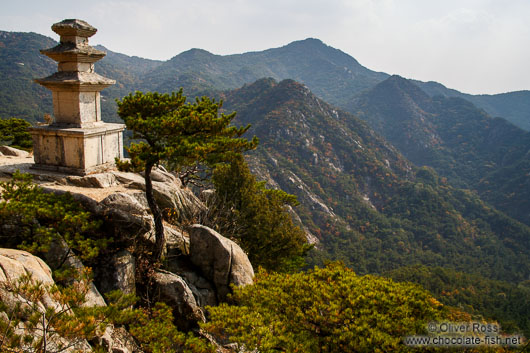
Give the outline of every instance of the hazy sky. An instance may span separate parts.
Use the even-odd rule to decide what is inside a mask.
[[[50,29],[51,24],[66,18],[80,18],[98,28],[98,32],[91,40],[91,44],[101,44],[113,51],[147,58],[166,60],[189,48],[202,48],[216,54],[230,54],[262,50],[285,45],[292,41],[312,37],[349,54],[370,69],[426,81],[433,80],[467,93],[499,93],[509,91],[530,89],[530,0],[269,0],[265,1],[235,0],[129,0],[125,1],[109,0],[76,1],[68,0],[30,0],[22,1],[0,0],[0,30],[35,32],[59,39]]]

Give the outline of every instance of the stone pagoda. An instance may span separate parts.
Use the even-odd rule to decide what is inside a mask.
[[[98,30],[82,20],[68,19],[53,25],[51,30],[60,35],[60,43],[53,48],[39,51],[43,54],[58,62],[58,71],[50,76],[35,81],[53,92],[54,121],[49,125],[36,126],[31,129],[34,147],[34,168],[52,170],[81,175],[102,171],[112,166],[116,157],[123,158],[123,141],[122,132],[126,126],[122,124],[104,123],[101,118],[100,91],[109,86],[115,84],[115,81],[101,76],[94,72],[94,63],[107,54],[88,45],[88,38],[94,35]]]

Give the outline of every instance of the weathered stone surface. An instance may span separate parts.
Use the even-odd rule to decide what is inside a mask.
[[[180,186],[180,180],[177,180],[175,176],[168,172],[162,167],[160,165],[160,167],[153,169],[151,173],[151,177],[152,181],[154,181],[166,183],[175,183]],[[143,177],[143,172],[142,175]]]
[[[109,325],[101,336],[94,339],[92,343],[96,343],[110,353],[144,353],[138,346],[131,335],[122,327],[116,327]]]
[[[215,194],[215,190],[213,189],[207,189],[201,191],[199,197],[201,201],[207,203]]]
[[[110,173],[112,173],[120,183],[127,186],[136,185],[141,186],[139,185],[145,185],[145,184],[144,178],[140,175],[136,173],[126,172],[111,171]],[[136,188],[141,189],[141,187],[133,187],[131,188]],[[145,186],[143,188],[143,190],[145,190]]]
[[[145,214],[130,212],[131,208],[137,209],[138,205],[135,198],[130,199],[117,197],[118,202],[117,207],[113,207],[112,198],[102,200],[102,202],[98,202],[88,196],[78,193],[71,193],[73,199],[81,203],[86,210],[105,220],[103,228],[108,234],[116,239],[133,241],[136,239],[143,239],[148,241],[154,243],[153,226],[153,220],[152,216]],[[63,194],[67,191],[43,187],[44,191],[50,193]],[[127,205],[127,200],[131,201],[131,204]]]
[[[172,253],[169,250],[165,259],[166,269],[182,277],[188,285],[192,292],[198,305],[203,308],[208,305],[213,306],[218,304],[217,296],[215,287],[212,282],[203,277],[200,273],[200,270],[191,262],[190,257],[179,252],[177,253]],[[188,237],[184,237],[185,239],[189,239]]]
[[[191,329],[197,327],[197,322],[205,322],[204,314],[202,310],[198,305],[192,292],[185,281],[179,276],[170,272],[162,270],[157,270],[154,277],[156,290],[160,300],[166,303],[174,309],[175,319],[175,323],[179,329],[186,331]]]
[[[102,228],[107,234],[117,240],[124,241],[131,244],[135,244],[139,239],[154,244],[155,241],[153,228],[154,226],[153,217],[142,211],[146,208],[137,202],[137,198],[125,196],[129,194],[118,195],[121,193],[113,194],[99,202],[85,195],[78,193],[71,193],[73,199],[81,203],[85,209],[104,221]],[[50,193],[63,194],[67,191],[44,187],[42,187],[44,191]]]
[[[107,188],[113,186],[118,185],[118,182],[113,174],[109,173],[101,173],[97,174],[93,174],[85,176],[68,176],[66,179],[68,183],[77,186],[91,188]]]
[[[99,203],[105,206],[110,208],[111,207],[126,212],[134,214],[147,215],[148,209],[143,205],[133,196],[129,194],[125,193],[115,193],[108,196],[103,200]]]
[[[114,174],[119,181],[123,184],[130,185],[130,187],[135,188],[141,189],[145,190],[145,181],[143,172],[139,173],[113,171],[112,174]],[[180,181],[175,176],[168,172],[163,167],[159,166],[152,169],[151,174],[151,180],[153,181],[171,184],[175,183],[176,185],[180,186]]]
[[[54,284],[50,268],[40,259],[24,251],[9,249],[0,249],[0,295],[2,302],[10,308],[14,308],[17,303],[19,303],[21,298],[10,291],[5,286],[9,286],[16,283],[20,277],[28,274],[31,275],[33,280],[41,283],[45,286],[49,286]],[[45,294],[39,304],[38,302],[39,310],[45,310],[45,308],[50,308],[59,309],[60,307],[49,295]]]
[[[34,149],[35,168],[60,171],[84,175],[112,167],[115,158],[123,158],[123,140],[122,133],[126,125],[104,123],[101,114],[100,91],[116,82],[94,73],[94,62],[104,57],[105,53],[88,46],[88,37],[95,32],[77,28],[81,22],[92,28],[86,22],[77,20],[56,23],[53,27],[62,38],[56,47],[40,51],[59,63],[57,72],[45,78],[34,80],[52,91],[54,111],[54,122],[49,125],[31,127]]]
[[[45,286],[50,286],[54,284],[50,267],[42,260],[24,251],[9,249],[0,249],[0,296],[3,302],[11,308],[18,302],[20,298],[16,297],[11,293],[3,289],[2,284],[13,283],[21,276],[30,273],[34,281],[39,281]],[[108,352],[117,353],[127,353],[140,352],[140,350],[136,347],[132,338],[125,330],[109,326],[101,337],[94,340],[106,347]],[[43,298],[39,305],[39,310],[44,310],[48,308],[60,309],[61,305],[50,296],[46,292]],[[64,352],[82,351],[91,352],[92,350],[87,341],[81,340],[74,346]],[[53,352],[58,343],[67,344],[71,344],[72,342],[56,336],[49,343],[48,349]],[[95,304],[93,302],[88,305]],[[102,305],[106,305],[103,301]]]
[[[161,209],[171,209],[176,211],[175,216],[179,220],[190,218],[200,210],[205,208],[204,204],[195,196],[191,190],[182,187],[180,180],[160,167],[152,170],[152,174],[153,194],[156,201]],[[111,172],[121,184],[125,185],[129,188],[145,191],[145,181],[143,176],[134,173],[116,172]],[[143,205],[148,208],[145,194],[135,194],[134,197]]]
[[[107,261],[94,269],[99,290],[103,293],[106,293],[115,290],[119,290],[125,294],[135,294],[136,292],[135,272],[136,268],[136,262],[134,257],[128,250],[122,250],[115,254]]]
[[[120,290],[126,294],[136,294],[135,281],[135,272],[136,266],[135,259],[131,253],[126,250],[122,250],[115,255],[112,260],[115,266],[115,272],[114,277],[116,281],[116,288]]]
[[[176,187],[172,184],[164,183],[166,182],[161,182],[153,181],[153,194],[157,203],[161,209],[171,209],[176,208],[179,206],[175,197],[175,194],[177,191]]]
[[[53,284],[54,282],[52,278],[52,272],[49,266],[41,259],[25,251],[1,248],[0,251],[0,282],[15,281],[21,276],[30,273],[33,279],[41,282],[45,285]]]
[[[219,299],[224,299],[229,292],[231,283],[240,286],[253,283],[254,270],[247,256],[237,244],[209,228],[201,225],[196,224],[189,227],[190,241],[190,257],[193,264],[199,267],[205,277],[213,282],[217,290]]]
[[[105,228],[117,239],[129,242],[132,244],[135,243],[135,240],[142,239],[154,243],[153,217],[149,215],[139,215],[112,208],[108,208],[105,213],[107,218],[106,217]]]
[[[154,191],[154,195],[161,208],[165,208],[174,209],[176,212],[176,219],[180,221],[187,219],[192,219],[194,215],[205,208],[204,204],[195,196],[191,190],[180,187],[180,182],[171,184],[157,182],[153,182]]]
[[[200,210],[205,208],[204,204],[188,189],[182,188],[176,183],[158,182],[153,180],[153,195],[161,210],[162,209],[175,210],[175,215],[177,220],[190,219]],[[142,177],[142,182],[140,183],[134,181],[127,185],[128,187],[145,191],[145,184]],[[147,201],[144,194],[136,195],[135,196],[140,203],[147,205]]]
[[[130,195],[138,201],[143,208],[147,210],[147,212],[150,212],[149,206],[144,191],[140,191],[140,192],[131,193]]]
[[[36,126],[29,129],[33,139],[35,168],[55,171],[78,175],[84,175],[109,170],[114,164],[115,158],[123,158],[123,143],[122,132],[125,125],[100,122],[96,123],[91,122],[82,128],[69,126],[76,124],[56,125]]]
[[[16,283],[20,277],[30,273],[34,282],[41,282],[44,287],[50,286],[54,284],[50,268],[40,259],[27,252],[13,249],[0,249],[0,297],[2,301],[8,308],[13,309],[17,303],[24,303],[19,296],[7,289],[10,285]],[[54,335],[52,336],[47,336],[48,341],[47,343],[49,351],[54,351],[58,349],[59,344],[65,345],[74,344],[70,349],[62,350],[66,352],[80,351],[87,352],[91,350],[86,340],[68,341],[61,337]],[[58,311],[64,308],[45,291],[43,296],[37,304],[37,311],[43,312],[50,307]],[[17,328],[24,329],[24,318]],[[19,347],[24,351],[29,347]],[[41,334],[41,331],[35,331],[36,334]]]
[[[0,155],[12,156],[21,157],[27,157],[30,155],[29,152],[18,149],[8,146],[4,145],[0,145]]]
[[[56,269],[64,265],[80,270],[82,270],[84,266],[78,257],[73,253],[64,240],[60,239],[52,242],[49,250],[46,254],[46,262],[51,268]],[[83,305],[87,307],[96,306],[106,306],[105,301],[93,283],[89,283],[89,289],[85,296],[85,302]]]
[[[177,273],[185,280],[192,292],[196,300],[197,304],[201,307],[210,306],[214,306],[218,305],[216,291],[213,285],[207,280],[194,271],[182,271]]]
[[[109,235],[113,236],[118,240],[132,240],[140,238],[149,240],[153,227],[153,221],[152,216],[148,215],[144,206],[132,195],[124,193],[116,193],[108,196],[99,203],[81,194],[73,194],[74,199],[78,200],[91,212],[105,220],[103,227]]]
[[[189,237],[185,236],[179,231],[170,227],[167,224],[164,228],[166,240],[166,256],[174,256],[183,254],[188,256],[190,247],[189,242]]]
[[[90,25],[85,21],[77,19],[66,19],[62,21],[54,24],[53,23],[52,30],[60,35],[67,36],[64,41],[71,42],[71,36],[76,36],[89,37],[93,35],[97,32],[97,29]]]
[[[47,187],[41,185],[41,189],[46,193],[53,193],[58,195],[62,195],[68,193],[72,196],[72,198],[81,204],[88,211],[96,215],[102,215],[106,208],[98,202],[90,197],[79,193],[71,193],[68,191]]]

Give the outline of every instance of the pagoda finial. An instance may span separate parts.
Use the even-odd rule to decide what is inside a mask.
[[[61,36],[61,43],[62,41],[62,37],[68,37],[75,36],[88,38],[94,35],[97,31],[97,29],[86,22],[82,20],[76,19],[66,19],[62,21],[54,24],[53,24],[51,28],[53,31]]]
[[[72,70],[71,65],[60,65],[63,63],[73,63],[92,64],[101,59],[107,54],[105,52],[95,49],[88,44],[88,38],[94,35],[98,30],[84,21],[76,19],[68,19],[57,23],[51,27],[53,31],[60,35],[60,44],[53,48],[41,50],[40,52],[49,57],[55,61],[59,62],[59,71],[86,71],[93,70],[93,66],[89,65],[74,65]]]

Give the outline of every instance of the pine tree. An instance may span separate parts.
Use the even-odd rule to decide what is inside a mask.
[[[209,209],[214,209],[216,214],[210,226],[234,240],[248,253],[249,259],[254,266],[262,266],[269,270],[287,272],[295,270],[303,265],[306,254],[311,247],[307,242],[304,232],[294,224],[287,208],[298,205],[296,197],[281,190],[267,189],[264,182],[257,182],[255,177],[251,173],[243,157],[237,156],[230,160],[230,163],[217,165],[212,178],[216,191],[215,198],[208,203]]]
[[[33,147],[33,141],[28,129],[32,125],[24,119],[16,118],[10,118],[8,119],[0,119],[0,144],[6,144],[12,147],[25,150],[27,151],[31,151]]]
[[[339,264],[331,264],[324,268],[316,268],[310,271],[290,274],[259,272],[253,285],[235,288],[230,302],[214,307],[209,307],[210,321],[200,326],[218,339],[235,343],[239,349],[246,351],[273,352],[339,353],[346,352],[409,352],[414,350],[403,343],[404,336],[426,333],[426,324],[432,320],[449,319],[450,313],[426,291],[417,285],[406,283],[396,283],[386,278],[374,276],[358,276],[351,270]]]
[[[176,170],[184,183],[194,178],[194,174],[189,170],[194,170],[199,164],[210,168],[236,154],[257,147],[257,137],[249,141],[241,137],[251,126],[241,127],[228,126],[235,116],[235,112],[228,115],[218,113],[222,105],[206,97],[197,100],[193,103],[187,103],[182,90],[168,94],[135,92],[118,101],[118,114],[124,121],[128,129],[133,132],[133,138],[142,140],[137,143],[132,143],[128,150],[131,161],[117,164],[122,167],[128,167],[139,172],[143,169],[146,187],[146,197],[155,221],[156,247],[154,257],[157,261],[161,256],[165,241],[161,211],[154,200],[151,173],[153,167],[162,163],[171,170]]]

